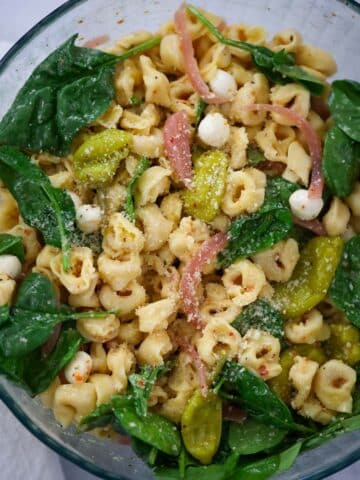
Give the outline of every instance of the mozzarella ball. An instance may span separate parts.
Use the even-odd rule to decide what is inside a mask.
[[[0,274],[6,275],[12,279],[16,279],[20,274],[22,269],[22,265],[20,261],[17,256],[5,254],[6,255],[0,255]]]
[[[79,210],[78,209],[82,204],[82,202],[79,196],[74,192],[67,190],[68,195],[70,196],[74,204],[75,210]]]
[[[83,351],[78,351],[74,356],[72,360],[67,364],[64,370],[64,375],[67,381],[72,384],[81,383],[86,382],[90,375],[92,368],[92,360],[91,356],[87,353]]]
[[[81,231],[87,234],[92,233],[99,230],[101,222],[101,211],[100,207],[96,205],[84,204],[79,207],[76,212],[77,224]]]
[[[292,211],[295,216],[302,220],[307,221],[315,219],[321,211],[324,205],[322,198],[310,198],[307,190],[303,189],[299,189],[292,194],[289,199],[290,206]]]
[[[233,76],[224,70],[218,69],[214,77],[209,83],[212,90],[216,95],[220,96],[229,101],[233,99],[236,93],[237,89],[237,85],[235,80]]]
[[[208,113],[199,124],[198,135],[202,142],[208,145],[219,148],[223,146],[228,140],[230,135],[230,128],[228,123],[226,119],[219,113]]]

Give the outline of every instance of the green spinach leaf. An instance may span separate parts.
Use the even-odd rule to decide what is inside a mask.
[[[207,106],[207,103],[201,98],[200,98],[197,103],[195,109],[195,128],[197,129],[204,115],[205,110]]]
[[[132,394],[136,411],[139,416],[146,416],[148,412],[148,400],[153,386],[158,378],[168,372],[172,367],[172,363],[168,362],[163,365],[153,367],[149,365],[142,366],[139,373],[135,373],[129,376],[129,381],[132,387]]]
[[[126,397],[116,396],[112,400],[113,409],[116,419],[120,426],[127,434],[144,442],[164,453],[171,456],[179,456],[181,449],[181,441],[180,434],[176,426],[164,417],[149,411],[146,417],[141,417],[137,414],[135,406],[131,399]]]
[[[136,95],[132,95],[129,100],[129,102],[132,107],[136,107],[141,105],[144,101],[142,98]]]
[[[112,423],[114,418],[113,409],[111,403],[103,404],[98,407],[94,410],[88,415],[82,418],[78,426],[78,430],[82,432],[93,430],[95,428],[104,427]]]
[[[343,198],[351,194],[354,185],[360,174],[360,145],[349,137],[339,128],[335,126],[328,131],[325,140],[322,167],[326,182],[333,195]]]
[[[134,174],[129,183],[127,187],[126,199],[125,204],[125,214],[131,221],[135,222],[135,207],[133,195],[134,195],[134,190],[137,182],[140,177],[144,172],[147,169],[151,166],[151,163],[146,157],[142,156],[136,169]]]
[[[232,323],[232,326],[238,330],[243,336],[251,328],[256,328],[267,331],[272,335],[282,340],[284,336],[284,321],[281,315],[271,304],[267,299],[259,299],[248,306],[238,315]]]
[[[75,208],[71,197],[63,190],[52,186],[48,177],[41,169],[32,163],[28,157],[11,147],[3,146],[0,150],[0,177],[17,201],[21,214],[25,222],[32,227],[36,228],[42,233],[45,243],[61,248],[64,254],[64,269],[68,270],[70,263],[70,238],[74,228],[75,216]]]
[[[309,449],[316,448],[332,439],[344,434],[360,429],[360,414],[352,416],[344,417],[337,420],[330,424],[319,432],[313,435],[304,442],[303,449]]]
[[[262,150],[259,148],[255,146],[250,144],[247,149],[247,155],[248,165],[253,166],[255,166],[265,161],[266,159]]]
[[[295,65],[295,61],[293,55],[282,50],[278,52],[274,52],[266,47],[252,44],[228,38],[223,35],[197,8],[192,5],[188,5],[187,10],[199,20],[204,25],[205,25],[218,41],[226,45],[244,50],[250,53],[256,67],[270,80],[275,83],[283,84],[295,82],[300,84],[310,91],[311,95],[321,95],[324,90],[324,84],[323,82],[299,67]]]
[[[0,255],[6,255],[4,254],[14,255],[18,257],[21,262],[23,262],[25,254],[24,251],[23,241],[22,237],[11,235],[12,234],[0,233]]]
[[[9,321],[10,315],[10,309],[9,305],[2,305],[0,308],[0,326],[1,326],[5,324]]]
[[[345,244],[345,246],[340,264],[337,269],[328,293],[334,303],[356,327],[360,328],[360,241],[360,233]]]
[[[0,352],[0,374],[4,375],[11,380],[27,389],[28,389],[24,379],[24,375],[26,362],[26,357],[6,357]]]
[[[349,80],[338,80],[333,82],[329,99],[329,105],[335,124],[347,135],[354,140],[360,142],[360,82]]]
[[[119,56],[112,55],[98,50],[75,46],[76,35],[74,35],[45,59],[33,72],[17,95],[12,105],[0,123],[0,144],[6,144],[30,151],[45,151],[61,156],[69,153],[72,140],[79,130],[93,121],[105,112],[109,106],[114,96],[113,75],[116,64],[132,56],[147,50],[160,42],[160,38],[155,38],[131,49]]]

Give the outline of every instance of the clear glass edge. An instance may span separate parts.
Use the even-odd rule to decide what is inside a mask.
[[[62,446],[43,432],[34,427],[30,418],[23,414],[12,399],[0,384],[0,398],[14,415],[22,424],[26,428],[37,438],[43,443],[60,455],[74,463],[83,469],[106,480],[129,480],[125,477],[122,477],[121,474],[113,475],[106,472],[100,468]],[[31,38],[38,34],[41,30],[54,21],[60,16],[80,4],[87,0],[68,0],[41,20],[25,33],[0,60],[0,74],[11,60]],[[360,451],[347,456],[335,466],[328,467],[321,472],[305,477],[301,480],[320,480],[341,470],[349,466],[360,459]],[[336,0],[339,2],[352,9],[360,16],[360,3],[356,0]]]

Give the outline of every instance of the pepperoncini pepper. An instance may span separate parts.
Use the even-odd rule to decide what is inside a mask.
[[[351,366],[353,366],[359,362],[360,362],[360,332],[358,328],[350,324],[337,322],[330,324],[331,336],[325,344],[325,349],[329,357],[341,360]]]
[[[110,182],[114,176],[119,166],[121,160],[127,156],[129,151],[128,147],[132,140],[132,136],[128,133],[114,128],[105,130],[89,137],[74,153],[73,160],[75,176],[79,182],[94,188],[102,186]]]
[[[221,439],[222,423],[222,401],[218,396],[210,391],[205,398],[200,391],[196,391],[189,401],[183,413],[181,421],[181,431],[184,444],[190,454],[204,464],[209,464],[217,451]]]
[[[341,258],[343,247],[343,240],[339,237],[319,237],[310,240],[306,245],[302,251],[298,262],[291,278],[288,282],[275,286],[275,293],[273,300],[276,305],[285,316],[289,318],[300,316],[314,307],[325,298],[327,292]]]
[[[291,368],[294,363],[295,356],[301,356],[309,358],[311,360],[315,361],[321,365],[327,361],[327,357],[322,347],[304,344],[305,345],[297,345],[289,348],[283,351],[280,357],[280,364],[282,368],[281,374],[273,378],[268,382],[273,391],[286,403],[290,404],[292,393],[292,387],[289,381],[289,373]]]
[[[193,186],[189,189],[183,192],[183,196],[185,209],[188,214],[205,222],[211,222],[218,213],[222,199],[224,195],[226,182],[228,163],[228,159],[225,153],[217,150],[205,152],[193,159],[194,167]]]

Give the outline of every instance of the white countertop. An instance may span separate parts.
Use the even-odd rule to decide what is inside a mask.
[[[3,405],[0,405],[0,414],[2,421],[2,431],[7,433],[6,440],[7,446],[12,444],[14,455],[5,454],[0,440],[0,477],[6,480],[24,480],[24,472],[26,472],[26,480],[61,480],[61,473],[59,469],[57,456],[44,447],[38,445],[38,440],[30,435],[6,409]],[[60,0],[1,0],[0,13],[0,56],[31,27],[42,18],[64,2]],[[83,471],[61,458],[61,463],[65,480],[94,480],[98,478]],[[328,478],[328,480],[358,480],[360,476],[360,462],[358,462],[339,473]],[[37,467],[38,463],[45,462],[45,467],[40,473]],[[36,449],[36,455],[32,455],[32,448]]]

